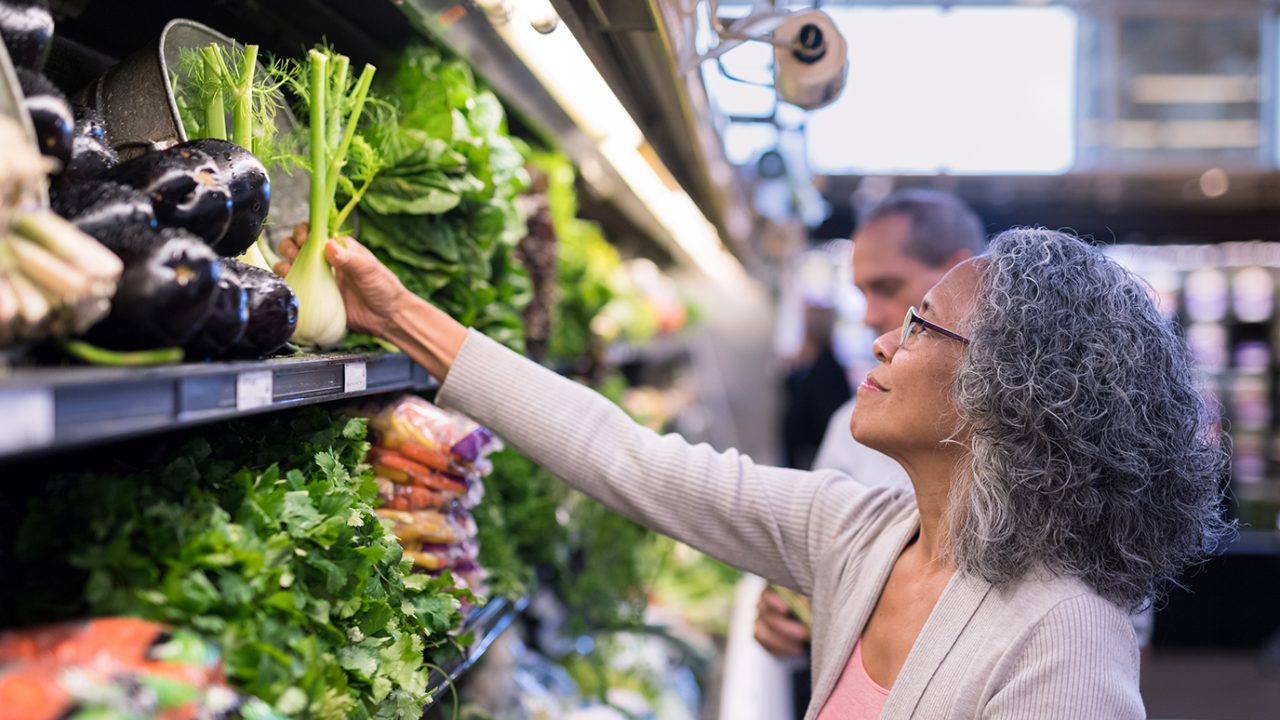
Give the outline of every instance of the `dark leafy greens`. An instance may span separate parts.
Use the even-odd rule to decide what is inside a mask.
[[[570,609],[568,630],[573,633],[635,626],[641,622],[647,603],[648,574],[643,552],[654,534],[571,488],[516,450],[507,449],[490,456],[495,468],[486,485],[486,499],[474,512],[479,532],[480,562],[490,574],[490,587],[495,594],[517,596],[529,590],[536,570]]]
[[[515,349],[524,349],[521,311],[531,295],[525,270],[513,259],[513,249],[526,230],[515,200],[527,184],[522,153],[507,133],[504,110],[495,95],[479,86],[465,63],[444,59],[437,51],[417,46],[406,51],[394,76],[376,91],[385,104],[394,104],[396,112],[381,112],[364,130],[365,138],[381,159],[381,167],[360,200],[360,237],[400,278],[409,290],[432,302],[464,323]]]
[[[622,263],[616,248],[609,244],[598,224],[578,217],[578,204],[575,186],[575,173],[568,160],[558,153],[539,153],[531,156],[531,162],[547,174],[548,205],[557,240],[559,285],[559,299],[552,317],[549,357],[557,362],[571,362],[592,353],[591,322],[616,295],[610,279]]]

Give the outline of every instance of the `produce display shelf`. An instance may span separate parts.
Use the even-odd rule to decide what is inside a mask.
[[[0,372],[0,460],[152,434],[181,427],[221,421],[288,408],[387,392],[434,389],[438,383],[406,356],[392,353],[348,353],[294,356],[253,361],[192,363],[146,368],[31,368]]]
[[[467,649],[464,657],[442,664],[443,673],[433,670],[430,674],[428,684],[430,700],[424,709],[424,713],[436,705],[447,701],[451,694],[450,687],[481,658],[503,632],[509,628],[520,612],[527,607],[530,598],[524,597],[515,600],[496,597],[469,616],[462,630],[474,634],[474,641]]]
[[[604,360],[606,364],[615,367],[634,364],[660,366],[688,360],[691,354],[687,336],[681,334],[674,335],[660,335],[643,344],[636,344],[628,342],[618,342],[610,345],[605,349]]]

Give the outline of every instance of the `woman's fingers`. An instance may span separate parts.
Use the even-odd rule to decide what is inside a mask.
[[[294,226],[293,231],[289,239],[295,248],[300,248],[306,241],[309,235],[309,222],[305,221],[299,223]]]
[[[762,616],[757,618],[754,635],[756,640],[771,654],[779,658],[791,658],[805,656],[805,647],[803,641],[797,640],[778,630]]]
[[[762,594],[757,604],[758,617],[755,626],[755,637],[770,653],[778,657],[797,657],[805,654],[805,644],[809,639],[809,632],[804,625],[791,616],[789,607],[777,594],[767,588]]]

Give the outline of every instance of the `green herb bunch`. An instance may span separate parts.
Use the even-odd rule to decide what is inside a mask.
[[[235,687],[266,700],[284,715],[314,718],[418,718],[427,699],[427,652],[452,653],[449,631],[460,625],[460,602],[468,595],[453,588],[449,578],[412,574],[397,542],[373,513],[377,486],[364,458],[368,448],[364,419],[333,419],[321,411],[307,411],[287,420],[233,426],[211,439],[191,442],[158,470],[123,476],[92,475],[60,478],[31,511],[19,533],[18,556],[23,559],[55,566],[64,558],[87,573],[81,594],[93,615],[133,615],[192,629],[221,646],[225,670]]]
[[[518,595],[528,590],[535,570],[542,569],[553,589],[571,611],[569,631],[575,633],[636,626],[642,619],[647,603],[646,589],[651,579],[643,555],[651,532],[573,489],[516,450],[507,449],[490,456],[495,469],[486,483],[486,499],[474,512],[479,532],[480,561],[489,573],[493,593]]]

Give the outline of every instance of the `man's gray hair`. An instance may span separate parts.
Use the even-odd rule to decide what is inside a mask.
[[[1228,442],[1202,392],[1197,371],[1176,326],[1157,310],[1147,286],[1099,250],[1073,235],[1028,227],[1007,231],[994,239],[983,270],[974,310],[963,330],[972,339],[954,386],[957,409],[967,428],[971,457],[953,488],[948,535],[957,567],[998,583],[1040,570],[1076,577],[1119,606],[1133,610],[1150,601],[1187,566],[1202,559],[1233,526],[1222,519],[1222,484],[1227,474]]]
[[[968,250],[974,255],[980,255],[985,250],[986,236],[982,223],[971,208],[952,194],[930,189],[908,189],[893,193],[870,211],[863,224],[894,216],[904,216],[910,220],[909,236],[903,250],[906,255],[930,267],[942,267],[959,250]]]

